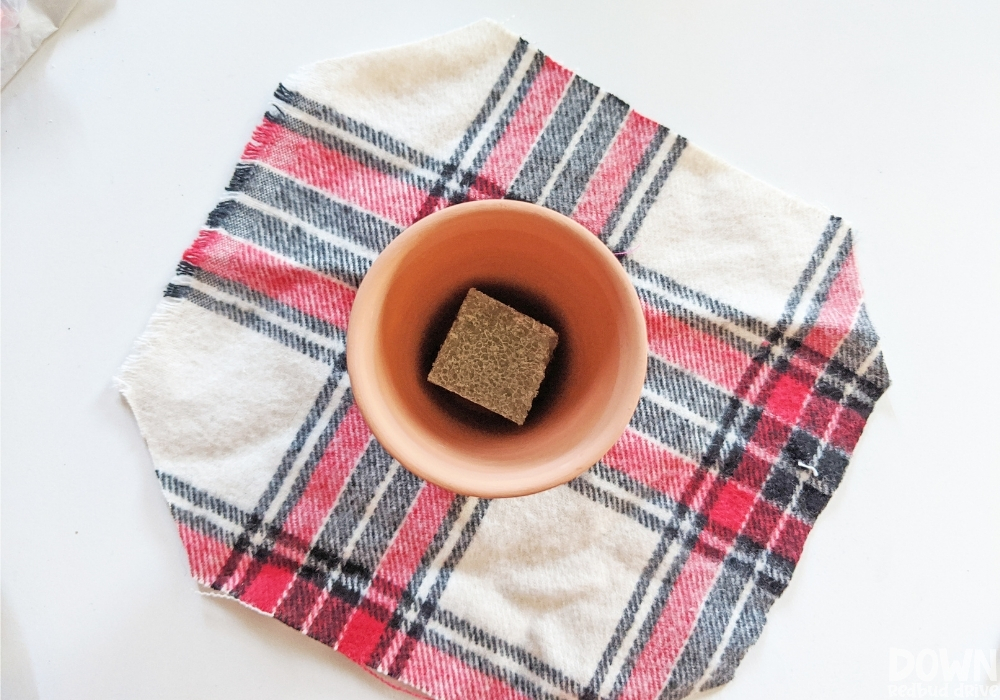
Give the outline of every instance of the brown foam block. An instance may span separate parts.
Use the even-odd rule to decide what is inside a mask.
[[[429,381],[505,417],[522,426],[533,404],[559,336],[553,329],[472,288],[467,294],[428,375]]]

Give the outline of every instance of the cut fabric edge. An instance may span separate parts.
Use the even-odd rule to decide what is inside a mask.
[[[178,307],[183,301],[172,297],[162,297],[158,302],[145,328],[134,342],[130,351],[112,378],[112,384],[126,402],[139,425],[140,431],[145,441],[145,432],[130,399],[132,387],[130,381],[139,371],[139,366],[143,355],[156,343],[165,337],[165,329],[167,317],[171,309]]]
[[[885,356],[885,349],[879,329],[880,325],[873,317],[864,282],[866,275],[865,269],[867,265],[864,254],[858,255],[865,249],[867,237],[864,228],[860,228],[852,221],[844,219],[843,223],[851,233],[854,241],[854,262],[857,272],[857,283],[861,299],[859,314],[863,314],[875,339],[875,349],[873,353],[872,364],[881,363],[884,379],[882,392],[876,400],[881,399],[892,387],[892,379],[888,369],[889,362]]]
[[[335,647],[328,647],[334,652],[384,685],[394,690],[422,700],[434,700],[433,696],[423,693],[420,689],[393,678],[384,673],[352,659]],[[230,594],[220,592],[206,585],[198,579],[192,570],[192,577],[197,581],[197,592],[205,598],[237,603],[242,607],[256,614],[269,619],[276,619],[273,615],[263,611]],[[310,640],[316,641],[305,632],[286,624],[285,626],[289,627]]]
[[[493,19],[483,19],[463,27],[405,44],[324,59],[299,67],[285,78],[283,85],[315,105],[332,108],[336,119],[355,124],[364,124],[364,128],[432,159],[447,160],[493,87],[495,77],[521,40]]]
[[[459,27],[411,41],[379,48],[362,50],[340,56],[327,57],[300,66],[287,76],[286,81],[290,82],[307,77],[308,73],[320,71],[324,68],[346,62],[383,57],[391,58],[394,54],[410,52],[436,42],[453,38],[474,30],[489,31],[510,39],[512,45],[520,38],[502,24],[490,17],[484,17]]]

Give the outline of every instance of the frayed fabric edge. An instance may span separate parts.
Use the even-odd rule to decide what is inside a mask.
[[[328,647],[352,664],[370,675],[381,683],[394,690],[422,700],[433,700],[433,696],[426,694],[419,689],[389,676],[377,670],[363,664],[358,663],[345,655],[334,647]],[[216,590],[206,586],[200,582],[196,582],[198,594],[206,598],[233,602],[265,618],[274,619],[273,615],[252,606],[236,597]],[[309,637],[305,632],[292,627],[303,636]]]
[[[128,401],[131,388],[129,381],[138,370],[139,363],[145,351],[162,337],[167,315],[180,304],[181,300],[168,297],[164,297],[158,304],[145,328],[139,337],[134,341],[132,349],[112,379],[112,383],[116,390]]]

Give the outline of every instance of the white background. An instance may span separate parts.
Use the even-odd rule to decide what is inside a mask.
[[[997,303],[1000,299],[1000,4],[993,2],[722,2],[406,2],[83,0],[60,31],[43,46],[2,93],[2,596],[3,700],[150,698],[402,698],[327,648],[238,605],[198,595],[138,431],[110,381],[157,302],[176,262],[212,207],[278,80],[302,63],[424,38],[491,15],[562,63],[731,163],[808,201],[823,204],[855,224],[870,313],[880,334],[894,385],[873,413],[844,482],[812,533],[792,582],[731,684],[715,698],[886,698],[890,648],[993,649],[1000,645],[1000,479]]]

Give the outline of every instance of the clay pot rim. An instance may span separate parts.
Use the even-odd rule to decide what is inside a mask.
[[[463,495],[490,498],[523,496],[546,490],[570,481],[599,461],[623,434],[637,406],[645,380],[647,337],[644,315],[634,287],[619,261],[605,244],[583,226],[562,214],[538,205],[512,200],[484,200],[454,205],[425,217],[400,233],[375,260],[359,286],[349,317],[346,345],[348,371],[355,400],[362,415],[375,437],[386,451],[412,473],[443,488]],[[614,284],[623,290],[628,301],[627,322],[641,337],[641,343],[635,345],[634,357],[627,361],[624,384],[631,388],[612,415],[586,442],[585,447],[578,445],[567,446],[566,453],[575,452],[573,459],[550,460],[546,469],[536,468],[504,480],[486,480],[470,473],[466,479],[453,470],[439,467],[433,451],[426,445],[411,439],[380,391],[376,356],[379,321],[384,299],[402,262],[445,222],[456,217],[474,216],[489,211],[518,213],[549,219],[597,255]]]

